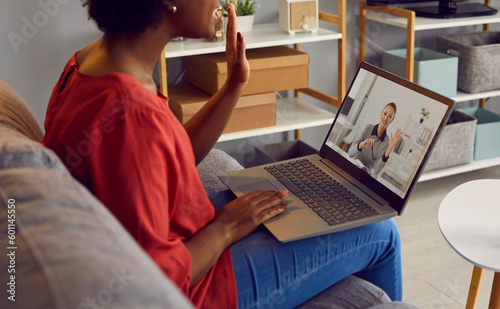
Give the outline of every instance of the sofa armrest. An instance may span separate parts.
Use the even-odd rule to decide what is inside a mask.
[[[223,151],[218,149],[212,149],[202,162],[197,166],[198,172],[204,186],[207,196],[217,192],[223,191],[228,189],[227,186],[216,176],[218,175],[236,170],[244,169],[233,157],[232,157]]]
[[[0,123],[25,135],[32,140],[39,142],[43,139],[43,133],[35,119],[29,107],[20,95],[8,84],[0,80]]]
[[[150,258],[110,212],[84,187],[75,180],[67,171],[55,170],[48,168],[0,168],[0,230],[8,231],[7,209],[15,211],[15,230],[9,229],[15,232],[15,277],[7,288],[0,299],[0,308],[12,308],[13,302],[6,296],[14,296],[16,308],[32,309],[70,308],[149,309],[174,308],[193,308],[185,296]],[[0,258],[0,269],[8,270],[9,258]],[[7,244],[9,234],[0,232],[0,243]],[[14,251],[6,251],[7,246],[3,245],[0,251],[3,257]]]

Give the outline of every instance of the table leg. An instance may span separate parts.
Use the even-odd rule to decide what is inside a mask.
[[[490,298],[489,309],[499,309],[500,307],[500,274],[499,272],[495,272],[494,277],[491,295]]]
[[[477,266],[474,266],[470,285],[469,292],[466,305],[466,309],[471,309],[475,308],[475,306],[480,285],[482,277],[483,269]]]

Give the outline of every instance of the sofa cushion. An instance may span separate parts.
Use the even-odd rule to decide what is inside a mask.
[[[296,308],[299,309],[358,309],[362,308],[381,309],[416,309],[416,307],[400,302],[392,302],[385,292],[371,283],[355,276],[349,276],[321,293],[307,302]]]
[[[0,125],[0,169],[23,167],[29,167],[39,169],[53,169],[63,171],[67,170],[55,153],[41,144],[28,138],[24,135],[14,130],[3,125]]]
[[[43,137],[43,133],[35,119],[29,107],[19,94],[8,84],[0,80],[0,123],[27,136],[32,140],[40,142]]]
[[[0,170],[0,230],[9,232],[0,234],[1,252],[0,269],[7,270],[10,264],[15,266],[15,305],[19,308],[146,308],[191,308],[187,301],[179,291],[129,235],[126,231],[99,201],[65,171],[27,168],[11,168]],[[11,308],[14,303],[10,300],[3,289],[0,299],[0,308]],[[8,227],[8,215],[15,215],[15,227]],[[15,257],[13,264],[7,257],[9,253]],[[8,239],[9,235],[14,235],[16,239]],[[11,240],[9,246],[4,245]]]
[[[385,292],[372,284],[355,276],[349,276],[297,308],[298,309],[347,309],[368,308],[372,306],[385,303],[390,302],[390,299]]]

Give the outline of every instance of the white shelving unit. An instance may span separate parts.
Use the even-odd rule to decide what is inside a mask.
[[[245,40],[247,49],[251,49],[276,46],[315,42],[331,40],[337,40],[342,38],[342,34],[338,32],[320,28],[316,34],[306,32],[302,33],[298,33],[291,35],[281,30],[278,23],[273,23],[269,24],[256,24],[251,32],[243,33]],[[170,42],[165,49],[165,57],[170,58],[181,57],[204,54],[224,52],[226,41],[214,42],[206,42],[199,40],[188,39],[184,41]]]
[[[220,137],[219,142],[233,140],[266,134],[283,132],[318,126],[328,124],[332,122],[335,116],[334,114],[323,109],[307,103],[302,100],[295,98],[288,98],[286,99],[278,99],[276,104],[277,118],[276,126],[264,128],[224,134]],[[342,34],[334,31],[321,28],[315,33],[305,32],[292,35],[280,30],[278,22],[269,24],[256,24],[251,32],[244,34],[247,49],[251,49],[287,45],[318,42],[333,40],[338,40],[342,38]],[[188,40],[177,42],[172,42],[167,45],[165,49],[165,58],[173,58],[221,52],[225,51],[225,41],[215,42],[205,42],[201,40],[186,39]]]
[[[360,61],[364,61],[366,50],[366,42],[364,32],[366,28],[366,21],[369,20],[406,29],[407,33],[407,62],[406,79],[413,80],[413,68],[415,41],[415,32],[420,31],[478,25],[482,25],[500,23],[500,13],[495,15],[452,19],[439,19],[419,17],[415,17],[414,12],[399,8],[376,6],[368,6],[363,1],[360,5],[360,27],[362,34],[360,37]],[[433,171],[423,173],[419,180],[421,182],[471,171],[490,167],[500,165],[500,158],[495,158],[487,160],[475,161],[468,164],[460,165]],[[471,94],[458,91],[457,96],[451,98],[457,102],[461,102],[473,100],[479,100],[484,98],[500,96],[500,90],[483,92]],[[496,8],[500,12],[500,6],[490,3],[490,1],[485,1],[485,3]]]
[[[452,167],[436,170],[423,173],[419,179],[419,182],[422,182],[444,177],[459,174],[481,169],[490,167],[500,165],[500,158],[494,158],[490,159],[482,160],[478,161],[474,161],[468,164],[454,166]]]
[[[500,96],[500,90],[494,90],[496,91],[491,91],[476,93],[467,93],[459,91],[458,90],[457,96],[451,98],[457,102],[461,102],[475,100],[480,100],[478,99],[493,97]]]
[[[450,28],[466,26],[500,23],[500,14],[497,13],[496,15],[475,17],[461,18],[441,19],[418,17],[416,17],[414,31],[420,31],[438,29]],[[406,29],[408,25],[408,21],[406,18],[397,16],[389,15],[385,13],[370,11],[367,14],[367,19],[370,20]],[[499,6],[491,5],[500,11]],[[386,12],[390,12],[389,8]]]
[[[296,98],[278,99],[276,104],[277,120],[276,126],[225,134],[220,137],[219,142],[251,137],[266,134],[295,130],[297,139],[301,137],[298,130],[306,128],[328,124],[332,122],[335,115],[329,111],[306,102],[300,99],[300,92],[304,93],[328,104],[339,107],[345,91],[345,26],[346,0],[337,0],[338,14],[319,12],[319,19],[337,25],[337,31],[321,28],[316,32],[301,32],[290,34],[281,30],[278,23],[264,24],[255,24],[251,32],[243,33],[247,49],[252,49],[286,45],[294,45],[295,49],[300,49],[300,44],[327,41],[338,41],[338,49],[336,57],[338,64],[338,94],[337,98],[325,94],[311,88],[289,90],[296,90]],[[165,59],[221,52],[225,51],[226,41],[214,42],[206,42],[202,40],[188,39],[184,41],[171,42],[167,45],[160,59],[160,89],[164,94],[168,94]]]
[[[394,12],[389,8],[375,11],[367,10],[365,19],[406,29],[412,27],[414,32],[427,30],[440,29],[487,24],[500,23],[500,6],[491,5],[499,11],[496,15],[475,17],[451,19],[440,19],[419,17],[415,17],[413,26],[407,17],[403,17],[391,15]],[[492,91],[470,94],[459,91],[455,97],[451,98],[457,102],[462,102],[472,100],[476,100],[488,97],[500,96],[500,90]]]

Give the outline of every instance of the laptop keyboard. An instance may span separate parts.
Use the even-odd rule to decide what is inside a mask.
[[[278,180],[311,209],[326,222],[331,226],[359,219],[379,213],[377,210],[369,205],[329,175],[307,159],[300,159],[298,160],[268,166],[264,169]]]

